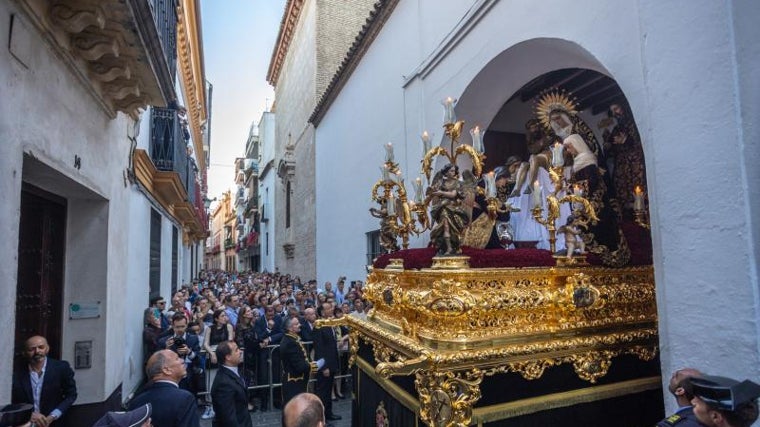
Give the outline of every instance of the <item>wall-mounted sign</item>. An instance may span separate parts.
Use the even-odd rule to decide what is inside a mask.
[[[101,317],[101,312],[100,308],[101,304],[98,300],[97,302],[74,302],[69,305],[69,319],[82,319],[97,318]]]

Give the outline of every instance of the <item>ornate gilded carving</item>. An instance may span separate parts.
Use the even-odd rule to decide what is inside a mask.
[[[472,406],[480,399],[481,395],[479,386],[484,375],[476,369],[469,372],[461,373],[456,373],[449,371],[429,371],[416,373],[415,384],[419,394],[420,406],[420,418],[429,425],[438,427],[459,426],[469,426],[472,416]]]

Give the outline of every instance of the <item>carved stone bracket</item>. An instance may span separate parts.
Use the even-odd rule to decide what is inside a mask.
[[[150,7],[147,1],[128,0],[20,0],[19,3],[32,22],[47,39],[49,43],[111,117],[119,111],[136,118],[140,109],[149,105],[164,106],[168,100],[175,98],[174,85],[168,70]]]

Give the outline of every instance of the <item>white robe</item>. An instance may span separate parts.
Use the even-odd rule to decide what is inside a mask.
[[[521,189],[518,197],[508,199],[508,203],[512,204],[512,206],[520,208],[520,212],[512,212],[510,218],[510,223],[514,232],[514,241],[518,242],[523,241],[538,241],[537,249],[550,249],[549,240],[549,234],[545,226],[536,222],[532,215],[531,211],[533,207],[533,194],[523,194],[524,189],[531,184],[526,181]],[[537,179],[542,189],[542,202],[544,217],[546,214],[546,197],[553,192],[554,188],[548,172],[543,168],[539,168]],[[560,216],[557,220],[555,226],[557,229],[566,223],[567,218],[571,212],[571,208],[569,203],[560,204]],[[564,234],[557,232],[556,250],[558,251],[566,249]],[[565,192],[560,192],[557,197],[562,197]]]

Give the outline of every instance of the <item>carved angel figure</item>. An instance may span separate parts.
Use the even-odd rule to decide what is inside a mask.
[[[470,209],[465,201],[473,202],[475,193],[476,181],[471,171],[464,171],[463,180],[459,180],[459,167],[454,164],[447,164],[434,176],[432,184],[428,189],[427,196],[432,198],[430,203],[433,222],[431,230],[431,239],[434,243],[439,255],[453,255],[461,253],[461,242],[464,231],[470,221]]]
[[[386,207],[385,199],[379,200],[380,209],[374,208],[369,209],[371,215],[376,218],[380,219],[380,244],[386,251],[388,253],[394,252],[399,250],[395,231]]]

